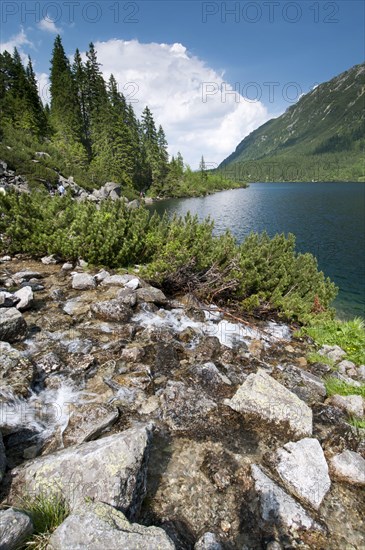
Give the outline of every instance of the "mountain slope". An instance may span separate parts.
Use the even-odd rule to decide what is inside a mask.
[[[365,110],[365,64],[355,66],[329,81],[320,85],[304,96],[281,116],[266,123],[253,132],[241,142],[233,153],[222,162],[219,168],[229,172],[230,176],[239,179],[247,178],[252,181],[262,180],[267,181],[305,181],[309,179],[322,180],[363,180],[364,176]]]

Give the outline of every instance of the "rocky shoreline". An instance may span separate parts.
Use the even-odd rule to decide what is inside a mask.
[[[319,352],[334,359],[335,371],[325,363],[307,363],[308,341],[293,338],[292,328],[271,320],[248,326],[224,317],[218,309],[197,302],[192,295],[168,297],[139,277],[137,272],[115,274],[105,271],[89,271],[86,265],[61,264],[56,257],[43,258],[41,262],[21,256],[0,259],[0,433],[0,472],[3,508],[0,512],[0,535],[6,548],[16,548],[33,530],[32,522],[21,510],[21,499],[27,494],[63,495],[71,510],[70,515],[51,536],[48,547],[53,550],[158,548],[162,549],[231,550],[296,548],[311,549],[361,549],[365,543],[363,522],[365,473],[365,445],[363,431],[348,423],[349,413],[363,418],[364,406],[362,396],[327,396],[324,378],[329,374],[358,386],[364,379],[364,367],[344,361],[341,348],[325,348]]]

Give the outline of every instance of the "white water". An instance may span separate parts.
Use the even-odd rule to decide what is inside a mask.
[[[62,435],[68,424],[72,409],[76,405],[93,401],[93,395],[81,390],[69,381],[60,376],[60,384],[58,388],[54,389],[45,389],[37,393],[33,391],[28,399],[16,396],[9,390],[0,389],[0,427],[4,433],[11,433],[24,428],[30,429],[38,433],[42,439],[46,439],[59,428]]]
[[[190,318],[185,314],[183,309],[176,308],[169,311],[162,309],[155,313],[148,311],[144,311],[137,314],[132,319],[145,328],[150,328],[155,330],[159,328],[169,329],[176,333],[180,333],[189,327],[195,330],[199,335],[206,336],[214,336],[218,338],[221,344],[231,349],[242,342],[249,344],[251,340],[255,339],[262,340],[266,346],[278,340],[290,340],[290,330],[286,325],[282,325],[272,322],[268,323],[263,330],[256,329],[246,326],[241,323],[233,323],[221,318],[221,314],[215,310],[205,311],[206,321],[202,322],[196,321]]]

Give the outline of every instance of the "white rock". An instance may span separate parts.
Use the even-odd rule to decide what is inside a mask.
[[[358,375],[361,380],[365,380],[365,365],[360,365],[358,368]]]
[[[49,265],[56,264],[60,261],[59,260],[55,254],[52,254],[52,255],[41,258],[41,262],[45,265]]]
[[[68,262],[67,262],[63,264],[62,269],[64,271],[72,271],[73,267],[73,264],[72,264]]]
[[[130,280],[134,278],[134,277],[128,274],[124,274],[126,275],[112,275],[107,277],[102,281],[102,285],[109,286],[125,286]]]
[[[17,303],[16,308],[21,311],[28,309],[31,305],[33,301],[34,297],[32,289],[30,286],[25,286],[14,293],[14,295],[20,299],[21,300]]]
[[[353,415],[359,418],[363,417],[364,409],[363,398],[359,395],[354,395],[342,396],[338,394],[331,396],[328,402],[332,405],[337,407],[351,415]]]
[[[277,450],[276,455],[277,464],[276,469],[287,489],[317,510],[320,506],[323,499],[330,488],[331,483],[328,473],[328,466],[321,446],[317,439],[311,438],[305,438],[297,442],[290,442],[286,444],[281,448]]]
[[[95,278],[91,275],[86,273],[77,273],[73,275],[72,282],[72,288],[74,289],[81,290],[85,290],[94,289],[96,286]]]
[[[194,547],[194,550],[222,550],[223,548],[219,541],[218,540],[215,534],[210,532],[208,532],[199,538]]]
[[[250,374],[245,381],[239,388],[233,398],[224,402],[233,409],[244,414],[249,413],[268,423],[273,424],[285,430],[289,426],[289,430],[295,438],[300,438],[312,435],[312,412],[310,408],[292,392],[287,389],[264,371],[260,368],[256,374]]]
[[[261,516],[264,522],[274,523],[280,528],[291,529],[304,530],[320,529],[319,525],[315,523],[312,517],[305,511],[303,507],[268,477],[258,466],[254,464],[250,467],[255,484],[255,489],[259,496],[261,508]]]
[[[125,284],[125,288],[126,287],[130,289],[135,290],[140,287],[140,282],[138,278],[133,278]]]
[[[330,461],[330,466],[331,472],[334,478],[356,485],[365,486],[365,461],[360,454],[347,450],[346,450],[339,454],[335,455]]]

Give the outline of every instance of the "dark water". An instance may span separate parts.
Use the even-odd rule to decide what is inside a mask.
[[[162,214],[166,209],[169,214],[175,213],[182,215],[189,211],[202,219],[208,216],[215,220],[215,231],[218,235],[229,228],[240,242],[250,231],[261,232],[265,230],[271,235],[278,233],[295,233],[297,241],[297,250],[301,252],[311,252],[317,257],[320,269],[335,282],[340,289],[338,297],[334,304],[340,317],[365,316],[365,183],[252,183],[249,188],[221,192],[207,197],[186,199],[170,199],[154,204],[151,208]]]

